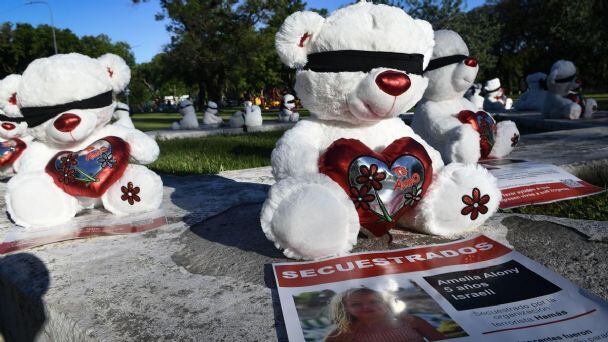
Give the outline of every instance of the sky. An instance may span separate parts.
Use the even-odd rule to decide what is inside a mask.
[[[155,21],[155,15],[161,11],[158,1],[153,0],[135,5],[129,0],[46,0],[52,11],[54,26],[63,29],[67,28],[79,36],[106,34],[115,42],[120,41],[125,41],[131,46],[137,63],[149,62],[153,56],[162,51],[164,45],[169,43],[170,37],[165,28],[166,22]],[[23,22],[35,25],[51,23],[49,8],[44,4],[39,3],[27,5],[30,0],[0,0],[0,22]],[[352,2],[352,0],[307,0],[308,8],[326,8],[331,11]],[[483,4],[484,0],[465,0],[467,10]]]

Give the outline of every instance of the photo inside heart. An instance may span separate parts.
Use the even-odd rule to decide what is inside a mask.
[[[99,197],[116,181],[121,177],[127,167],[130,154],[129,145],[120,138],[111,136],[95,141],[81,151],[63,151],[56,154],[48,163],[45,170],[53,179],[55,183],[67,193],[73,196],[94,197]]]
[[[473,112],[469,110],[463,110],[456,116],[462,123],[469,124],[480,134],[480,150],[482,159],[487,157],[490,153],[494,145],[497,131],[496,122],[492,116],[488,113],[483,111]]]
[[[11,165],[20,157],[23,152],[27,147],[25,142],[17,138],[12,138],[14,139],[7,140],[0,143],[0,167],[6,167]]]
[[[380,236],[386,234],[406,212],[416,206],[422,198],[432,179],[432,162],[422,145],[410,138],[402,138],[393,142],[381,152],[375,152],[357,139],[340,139],[334,142],[319,159],[319,170],[328,176],[342,187],[350,197],[358,212],[361,226],[365,228],[375,236]]]

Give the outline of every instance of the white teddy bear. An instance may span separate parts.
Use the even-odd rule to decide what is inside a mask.
[[[130,114],[130,109],[128,105],[124,103],[120,102],[116,102],[116,106],[113,115],[114,122],[113,123],[117,125],[121,125],[127,128],[134,129],[135,127],[131,119]]]
[[[464,95],[464,97],[475,105],[478,109],[483,110],[484,97],[482,96],[481,95],[482,89],[482,85],[479,83],[474,83],[467,91]]]
[[[428,82],[422,73],[431,56],[434,43],[432,27],[427,21],[413,19],[400,8],[363,2],[336,10],[326,19],[314,12],[296,12],[286,19],[276,36],[276,48],[281,59],[288,67],[297,68],[295,89],[304,107],[311,111],[311,119],[300,121],[278,141],[271,158],[275,183],[271,188],[261,213],[261,226],[267,237],[290,258],[314,259],[347,253],[353,246],[360,231],[378,236],[386,234],[393,227],[407,227],[429,233],[451,236],[480,225],[496,210],[501,197],[494,177],[478,165],[452,164],[444,167],[440,154],[419,137],[397,116],[412,107],[421,99]]]
[[[547,94],[546,87],[546,81],[547,75],[541,72],[537,72],[529,75],[526,77],[527,89],[515,102],[513,108],[519,111],[525,111],[529,110],[534,111],[539,111],[541,110]]]
[[[505,95],[499,79],[495,78],[487,81],[482,89],[482,93],[484,94],[484,100],[483,109],[490,112],[510,110],[513,104],[513,100]]]
[[[244,101],[244,111],[238,111],[233,114],[229,121],[229,125],[234,128],[247,127],[257,127],[262,125],[263,121],[261,110],[259,106],[255,105],[250,101]]]
[[[27,122],[20,122],[22,116],[17,103],[17,89],[22,75],[13,74],[6,77],[0,81],[0,175],[7,176],[12,175],[19,170],[21,156],[33,139],[27,131]]]
[[[116,106],[112,95],[125,89],[130,79],[130,69],[120,56],[107,54],[95,59],[79,54],[73,53],[34,60],[24,71],[17,93],[17,102],[32,135],[36,139],[23,154],[19,173],[8,182],[5,200],[10,217],[19,225],[32,229],[57,225],[67,222],[83,209],[102,206],[115,215],[126,215],[154,210],[160,207],[163,194],[163,186],[160,177],[145,167],[131,163],[147,164],[156,160],[159,154],[158,143],[141,131],[116,124],[108,125]]]
[[[509,154],[519,139],[519,133],[513,121],[504,121],[497,124],[490,114],[480,110],[476,105],[462,96],[473,83],[478,71],[477,61],[473,58],[468,57],[469,51],[464,41],[456,32],[448,30],[440,30],[435,32],[435,45],[431,61],[424,75],[429,78],[429,84],[424,95],[424,99],[417,105],[412,124],[413,130],[440,152],[445,162],[477,163],[480,158],[499,158]]]
[[[218,106],[215,102],[211,101],[208,101],[206,109],[203,116],[203,125],[221,125],[223,121],[223,119],[219,116],[218,115]]]
[[[188,129],[199,129],[199,124],[194,107],[191,101],[187,99],[183,99],[178,103],[178,107],[180,114],[184,117],[178,122],[173,122],[172,127],[173,130]]]
[[[552,119],[569,119],[574,120],[579,119],[581,115],[585,118],[592,118],[593,112],[597,110],[597,102],[593,99],[584,99],[576,90],[580,88],[581,83],[576,74],[576,66],[570,61],[560,60],[554,63],[548,76],[546,81],[548,92],[542,107],[542,113],[545,118]]]
[[[295,98],[292,94],[287,94],[283,97],[283,101],[278,115],[280,122],[297,122],[299,119],[299,113],[294,111],[295,106],[296,106],[294,102]]]

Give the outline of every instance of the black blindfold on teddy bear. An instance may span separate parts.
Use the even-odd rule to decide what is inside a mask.
[[[57,105],[38,107],[24,107],[20,109],[23,116],[22,118],[10,118],[0,114],[0,120],[4,121],[23,122],[27,122],[29,127],[35,127],[51,119],[60,114],[70,110],[83,109],[93,109],[107,107],[113,103],[112,91],[110,91],[85,99]]]
[[[425,71],[429,71],[441,68],[448,65],[459,63],[468,58],[469,58],[469,56],[458,54],[460,55],[453,55],[442,57],[437,58],[430,61]]]
[[[423,69],[423,62],[424,56],[421,54],[413,54],[375,51],[343,50],[323,52],[309,54],[307,63],[302,69],[318,72],[368,72],[375,68],[386,68],[400,70],[410,74],[422,75]]]

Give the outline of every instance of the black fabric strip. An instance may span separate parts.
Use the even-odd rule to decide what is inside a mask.
[[[23,118],[17,117],[18,118],[13,117],[9,117],[5,115],[1,114],[0,115],[0,121],[18,122],[24,121],[23,120]]]
[[[449,65],[457,63],[459,63],[469,57],[465,55],[451,55],[449,56],[441,57],[434,59],[431,60],[428,65],[425,71],[429,71],[433,70]]]
[[[35,107],[25,107],[21,108],[21,112],[24,117],[19,120],[27,122],[29,127],[35,127],[49,120],[57,115],[70,110],[79,109],[92,109],[105,107],[111,105],[113,101],[112,96],[112,90],[86,99],[53,106]]]
[[[557,79],[555,79],[555,82],[558,83],[564,83],[571,82],[576,76],[576,74],[573,75],[565,78]]]
[[[349,50],[334,51],[314,53],[308,55],[308,62],[303,69],[318,72],[368,72],[375,68],[384,68],[400,70],[410,74],[422,75],[423,69],[423,62],[424,56],[421,54],[412,54],[388,52]]]
[[[192,104],[188,104],[184,106],[181,106],[180,104],[179,109],[184,109],[188,107],[192,106]]]
[[[483,90],[484,93],[487,94],[497,91],[501,88],[499,87],[497,88],[496,88],[492,90]]]

